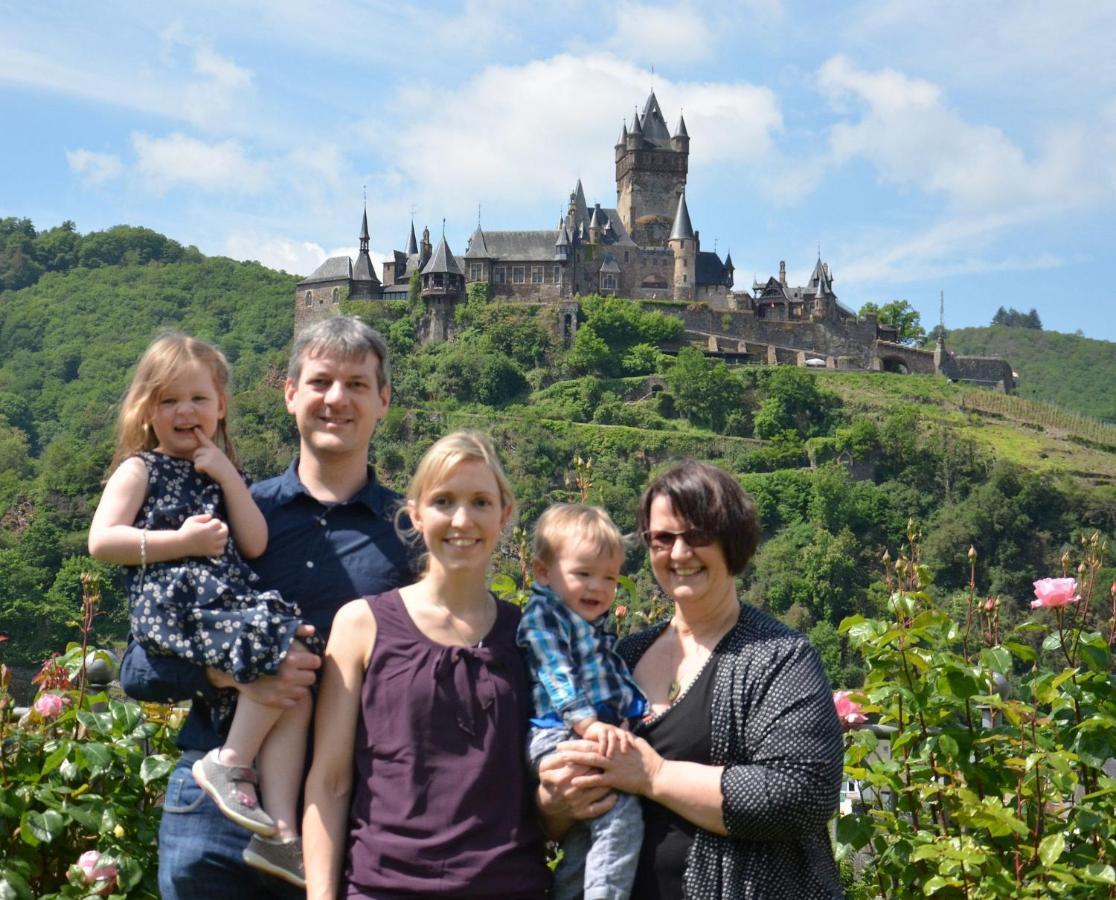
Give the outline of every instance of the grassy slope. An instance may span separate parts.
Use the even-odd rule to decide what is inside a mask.
[[[968,328],[949,332],[946,344],[958,354],[1001,357],[1008,360],[1020,377],[1017,393],[1022,397],[1049,402],[1094,417],[1116,422],[1116,354],[1116,344],[1075,335],[1015,327],[994,326],[982,328]]]
[[[1050,424],[1048,407],[1022,398],[1007,398],[1004,411],[981,411],[973,406],[995,404],[998,398],[978,388],[963,387],[932,376],[895,375],[884,373],[849,373],[819,372],[823,384],[840,396],[848,408],[869,413],[881,412],[899,402],[920,406],[920,417],[926,422],[952,426],[1000,458],[1037,470],[1064,473],[1089,482],[1116,483],[1116,443],[1105,446],[1094,440],[1084,443],[1072,424],[1060,427]],[[1105,429],[1111,442],[1116,442],[1116,429]]]

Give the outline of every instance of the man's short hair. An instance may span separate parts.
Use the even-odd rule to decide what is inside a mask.
[[[385,339],[378,331],[356,317],[344,316],[332,316],[309,325],[297,334],[291,352],[287,374],[289,379],[297,385],[304,362],[308,359],[323,356],[335,357],[347,361],[363,360],[368,353],[374,354],[377,360],[376,372],[377,389],[381,390],[390,385],[390,364],[389,353]]]
[[[606,511],[600,508],[581,504],[562,503],[549,506],[536,523],[533,544],[534,557],[547,566],[553,565],[563,550],[583,545],[603,556],[624,555],[624,543],[621,533]]]
[[[692,460],[686,460],[657,477],[645,490],[641,497],[638,514],[638,531],[645,541],[649,526],[651,505],[657,497],[664,496],[670,501],[674,514],[692,528],[707,532],[715,536],[722,550],[728,570],[733,575],[740,574],[755,553],[761,534],[761,530],[753,499],[733,477],[716,466]]]

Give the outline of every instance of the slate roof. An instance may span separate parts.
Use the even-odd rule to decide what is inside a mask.
[[[352,268],[352,280],[359,282],[370,282],[376,285],[380,284],[379,280],[375,273],[370,257],[367,251],[362,251],[358,255],[355,263]]]
[[[605,273],[620,273],[620,268],[613,254],[609,253],[605,255],[602,265],[600,268],[600,272]]]
[[[492,256],[487,246],[485,236],[479,224],[470,238],[465,255],[465,259],[486,259]]]
[[[640,127],[644,141],[660,148],[671,148],[670,134],[653,90],[646,101],[643,113],[640,119]]]
[[[439,273],[452,274],[464,277],[464,272],[450,250],[444,237],[440,241],[430,260],[422,271],[422,275]]]
[[[298,284],[302,285],[319,282],[350,280],[352,276],[352,267],[350,258],[346,256],[336,256],[327,259],[309,276]]]
[[[501,261],[554,261],[555,247],[561,232],[550,229],[526,231],[490,231],[485,236],[485,241],[490,257]]]
[[[668,240],[685,239],[690,240],[694,240],[694,234],[687,206],[685,200],[684,192],[680,194],[674,222]]]
[[[413,220],[412,220],[410,228],[410,233],[405,251],[407,255],[418,255],[418,249]]]
[[[725,283],[724,265],[717,253],[709,251],[700,251],[697,255],[695,266],[695,282],[699,285],[713,285]]]

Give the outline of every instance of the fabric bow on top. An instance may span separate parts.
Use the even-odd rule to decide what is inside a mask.
[[[493,707],[496,697],[496,690],[491,672],[499,667],[492,650],[482,646],[474,647],[446,646],[438,654],[434,663],[434,673],[437,696],[453,707],[457,723],[463,732],[471,736],[477,736],[478,722]]]

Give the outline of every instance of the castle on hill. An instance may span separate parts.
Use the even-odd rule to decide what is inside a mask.
[[[447,340],[453,337],[453,310],[471,284],[483,283],[492,299],[557,305],[564,339],[571,340],[577,326],[577,297],[591,293],[664,303],[660,308],[684,319],[687,337],[715,353],[735,360],[837,368],[936,373],[1008,391],[1014,387],[1011,367],[1002,360],[957,357],[940,344],[931,351],[900,345],[894,328],[867,316],[862,319],[838,302],[831,268],[819,257],[806,286],[788,285],[785,262],[780,262],[779,275],[753,282],[751,291],[735,291],[732,256],[701,249],[700,231],[694,229],[685,194],[691,140],[681,114],[671,133],[653,90],[629,129],[625,123],[614,146],[616,207],[589,206],[579,178],[569,195],[566,213],[554,228],[534,230],[486,230],[478,224],[459,259],[442,236],[435,248],[426,227],[419,243],[412,222],[405,249],[393,251],[378,280],[370,258],[366,210],[363,216],[357,258],[332,257],[296,286],[295,328],[336,311],[342,301],[406,299],[412,277],[421,279],[420,294],[427,311],[424,340]]]

